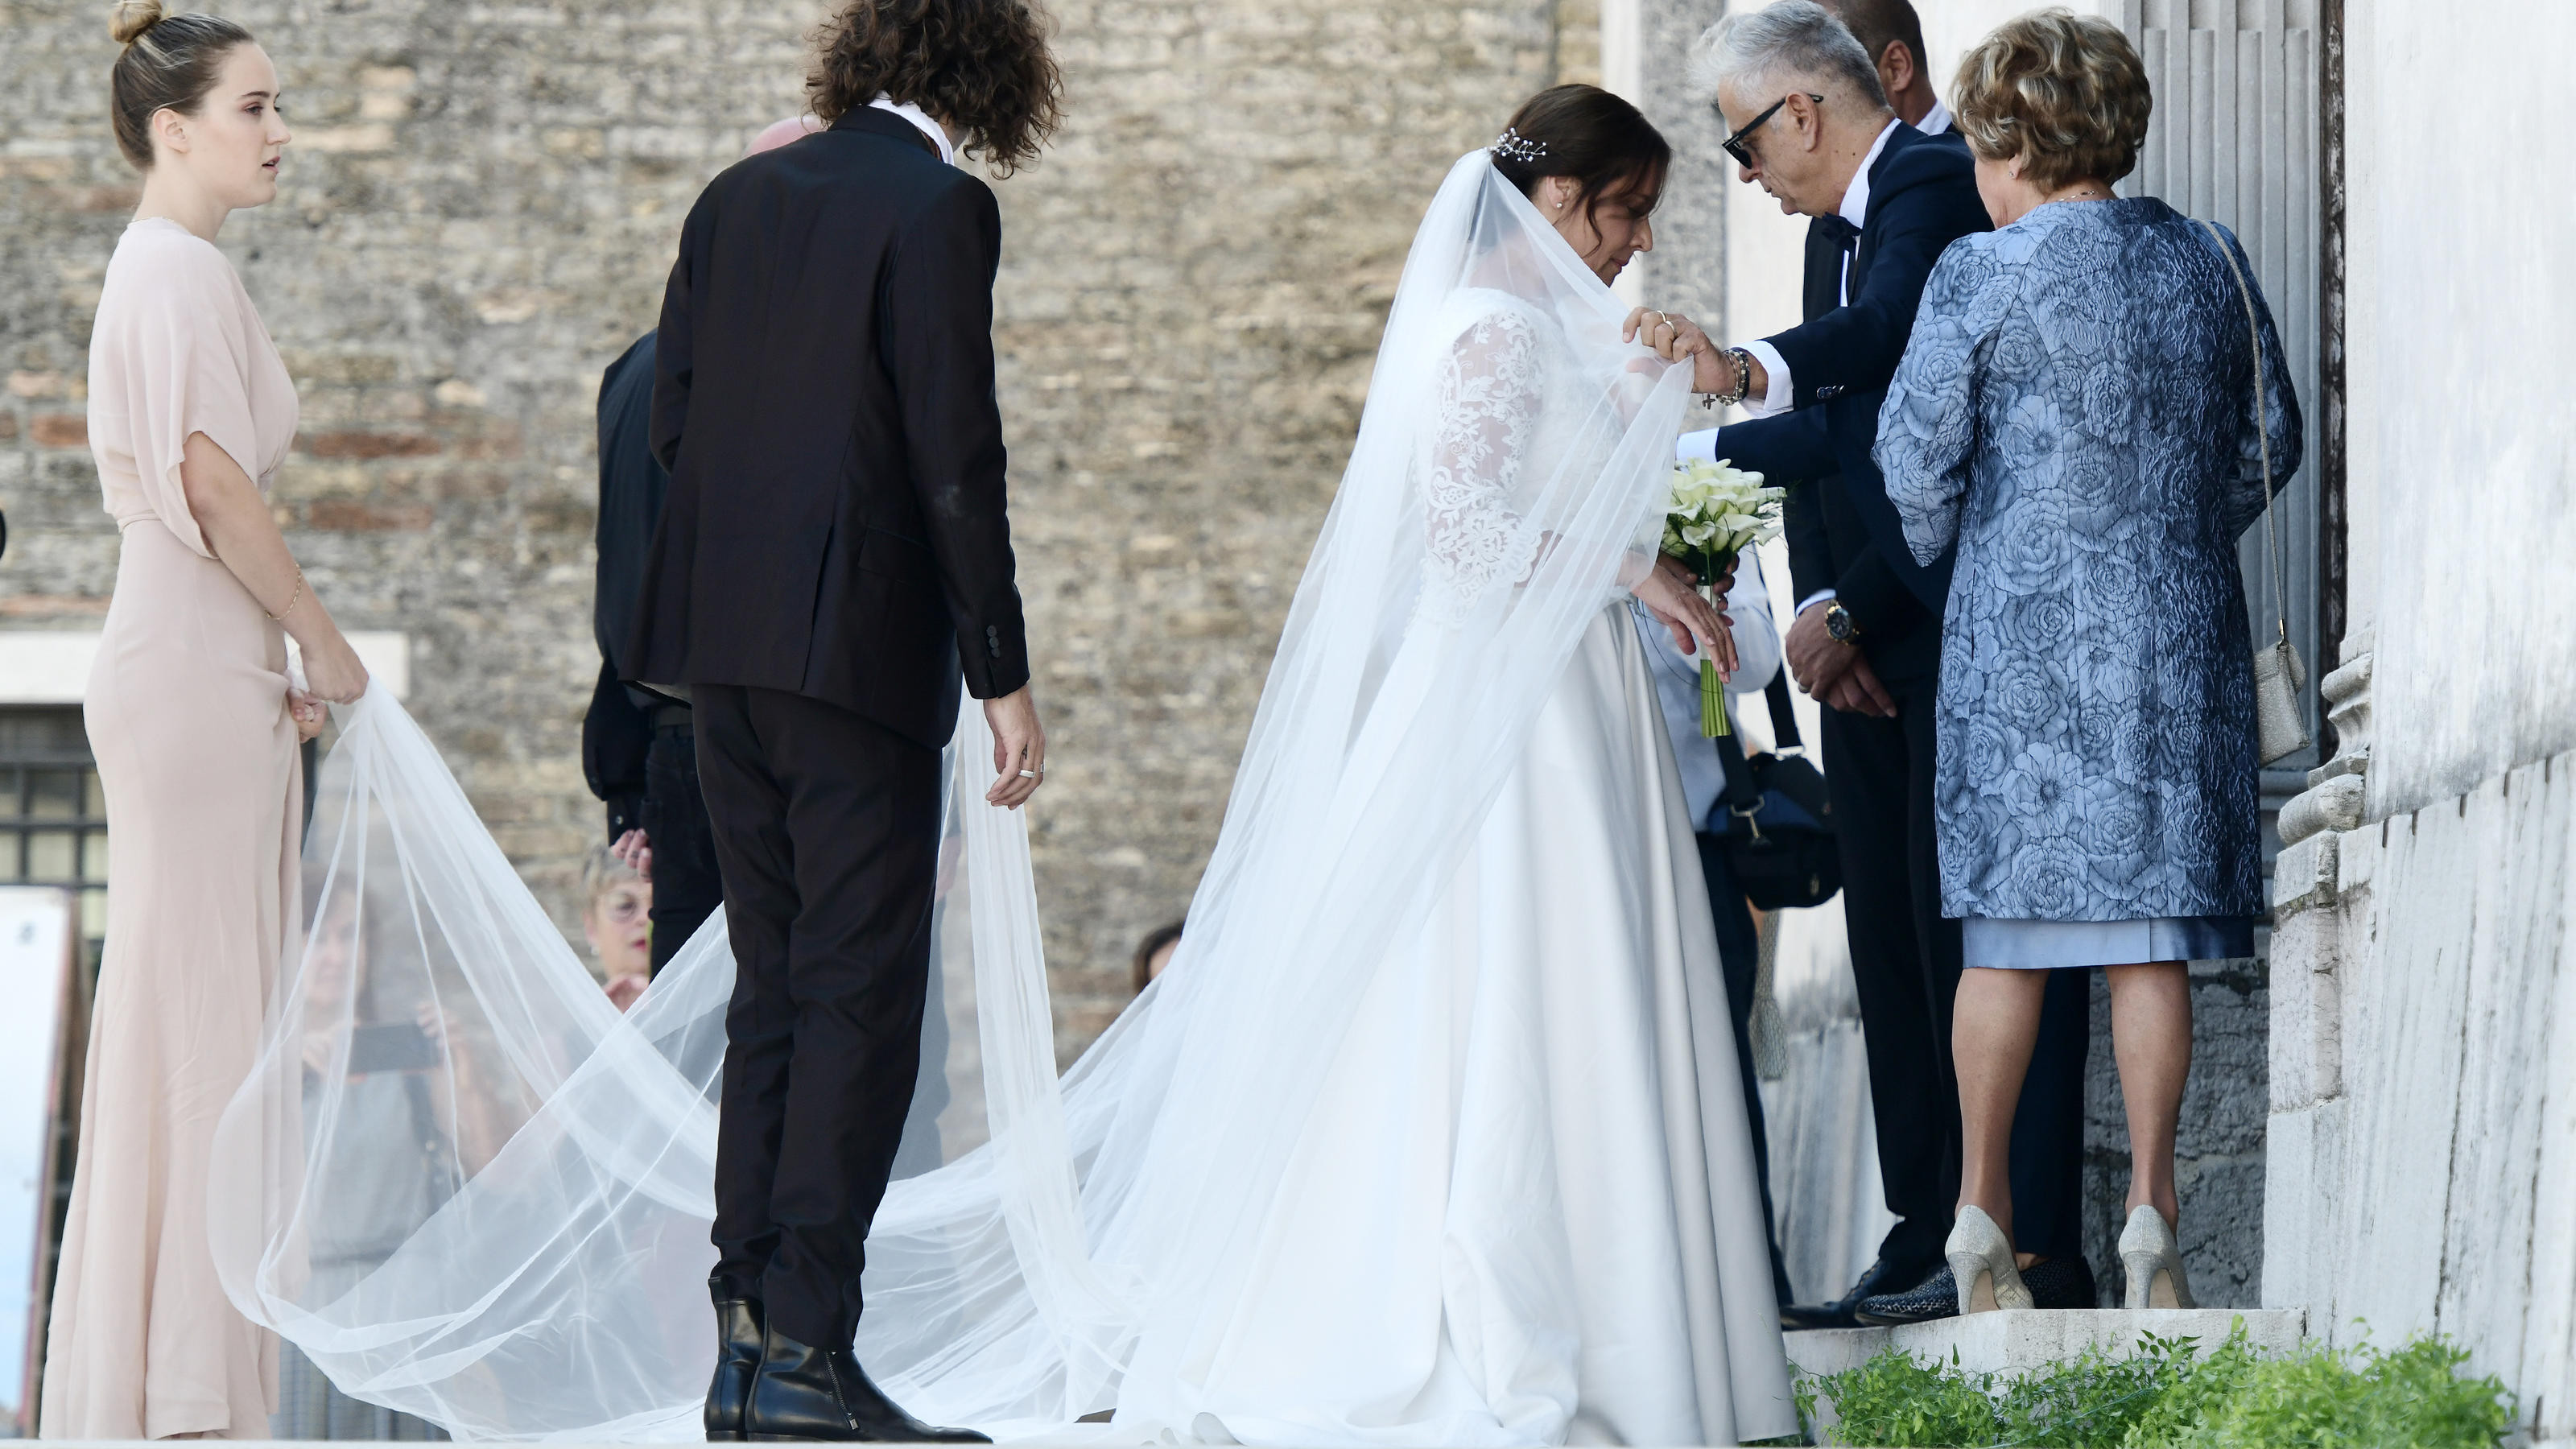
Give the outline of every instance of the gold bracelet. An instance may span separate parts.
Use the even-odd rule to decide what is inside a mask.
[[[305,586],[305,580],[299,568],[295,587],[288,604],[282,612],[270,613],[262,606],[264,614],[274,621],[283,622],[300,602]]]

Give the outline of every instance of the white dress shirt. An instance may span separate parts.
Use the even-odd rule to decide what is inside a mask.
[[[901,117],[922,131],[936,146],[943,162],[953,167],[957,164],[957,148],[941,126],[913,103],[895,104],[886,94],[881,94],[869,104],[873,108],[885,110]]]
[[[1668,628],[1638,605],[1631,610],[1676,759],[1687,808],[1695,831],[1705,831],[1724,787],[1723,767],[1715,751],[1722,748],[1742,749],[1737,737],[1711,739],[1701,735],[1700,659],[1677,649]],[[1781,669],[1782,650],[1757,552],[1748,550],[1739,557],[1734,585],[1724,602],[1738,656],[1738,670],[1725,685],[1730,723],[1738,716],[1734,696],[1759,694]]]

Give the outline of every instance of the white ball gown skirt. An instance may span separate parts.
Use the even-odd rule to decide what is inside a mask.
[[[1202,1402],[1225,1432],[1248,1443],[1528,1444],[1532,1443],[1727,1444],[1796,1430],[1724,987],[1699,862],[1657,702],[1624,604],[1594,619],[1468,856],[1410,948],[1392,954],[1367,991],[1271,1209],[1253,1270],[1205,1374]]]

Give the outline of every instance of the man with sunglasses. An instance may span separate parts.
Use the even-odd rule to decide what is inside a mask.
[[[1933,829],[1934,709],[1949,564],[1916,565],[1870,455],[1881,398],[1906,345],[1928,272],[1952,239],[1989,228],[1966,149],[1953,138],[1928,136],[1896,115],[1871,52],[1823,5],[1783,0],[1713,26],[1694,62],[1694,79],[1730,129],[1722,144],[1746,180],[1811,222],[1802,326],[1722,349],[1686,318],[1644,311],[1631,324],[1667,357],[1693,356],[1709,410],[1740,401],[1752,420],[1683,437],[1682,456],[1725,458],[1792,486],[1787,524],[1799,614],[1783,643],[1792,674],[1826,709],[1820,736],[1844,874],[1846,928],[1862,1014],[1883,1190],[1897,1221],[1872,1265],[1839,1300],[1783,1307],[1784,1327],[1854,1327],[1862,1304],[1937,1285],[1959,1179],[1959,1125],[1949,1021],[1962,961],[1959,923],[1942,917]],[[2088,1005],[2081,990],[2052,992],[2049,1021],[2027,1079],[2014,1142],[2016,1220],[2064,1221],[2064,1258],[2035,1265],[2026,1279],[2046,1306],[2092,1306],[2093,1290],[2074,1236],[2080,1204],[2084,1023],[2055,1018]]]

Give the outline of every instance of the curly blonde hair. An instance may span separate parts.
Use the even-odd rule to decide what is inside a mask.
[[[2023,160],[2023,179],[2049,192],[2086,177],[2114,182],[2132,172],[2149,125],[2153,99],[2142,62],[2121,29],[2109,20],[2054,8],[2023,15],[2001,25],[1963,57],[1954,86],[1953,123],[1974,152],[1989,161]]]

